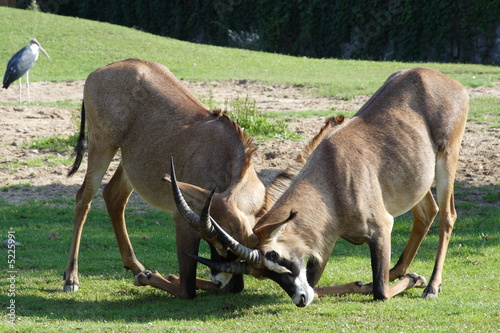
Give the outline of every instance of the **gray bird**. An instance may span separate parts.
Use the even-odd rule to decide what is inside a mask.
[[[30,102],[29,81],[29,76],[28,72],[34,65],[39,55],[39,51],[43,52],[50,60],[50,57],[37,40],[34,38],[30,40],[28,47],[26,46],[20,50],[9,60],[3,80],[3,88],[7,89],[11,83],[19,79],[20,101],[22,103],[21,90],[21,82],[20,78],[26,73],[26,82],[28,93],[28,102]]]

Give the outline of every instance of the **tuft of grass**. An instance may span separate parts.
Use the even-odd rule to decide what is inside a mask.
[[[212,90],[210,89],[208,93],[208,95],[198,97],[201,102],[210,110],[215,110],[219,108],[220,103],[214,98]]]
[[[64,156],[53,154],[42,154],[39,156],[37,156],[29,160],[19,163],[22,165],[28,167],[35,167],[54,166],[58,166],[63,165],[68,166],[72,164],[72,159],[68,156]]]
[[[35,167],[58,166],[63,165],[67,166],[72,165],[73,161],[72,157],[68,154],[62,154],[42,153],[40,154],[33,154],[33,158],[26,160],[21,161],[17,159],[12,160],[7,162],[3,164],[4,172],[8,172],[11,174],[16,174],[21,167]]]
[[[500,192],[498,188],[499,185],[500,187],[500,184],[495,185],[497,186],[493,185],[490,186],[485,188],[485,192],[488,192],[481,198],[484,198],[482,199],[488,203],[491,203],[500,202]]]
[[[3,192],[8,192],[10,188],[11,189],[19,190],[25,188],[29,188],[33,185],[31,183],[27,182],[26,183],[16,184],[11,185],[7,184],[6,185],[1,187],[0,190]]]
[[[78,139],[78,134],[73,134],[68,136],[64,136],[58,135],[50,137],[46,137],[41,139],[35,140],[28,144],[28,148],[30,149],[47,150],[59,153],[65,153],[73,151]]]
[[[302,138],[297,134],[289,131],[286,122],[282,119],[271,121],[266,117],[265,117],[263,112],[259,111],[256,106],[255,100],[251,100],[247,97],[245,98],[237,98],[227,102],[226,107],[230,110],[229,113],[232,119],[238,123],[245,131],[245,132],[251,136],[259,138],[288,139],[294,139],[296,140]]]

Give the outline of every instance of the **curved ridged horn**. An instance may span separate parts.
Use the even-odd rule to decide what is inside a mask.
[[[191,227],[202,234],[206,238],[211,239],[215,238],[217,234],[210,220],[211,218],[209,214],[210,207],[213,196],[217,187],[211,192],[205,203],[200,216],[191,209],[185,200],[179,188],[175,172],[173,157],[171,157],[171,180],[174,199],[178,210],[182,217],[188,222]]]
[[[184,199],[178,185],[175,173],[173,158],[171,156],[171,180],[173,193],[177,208],[182,217],[188,222],[191,227],[202,234],[205,239],[213,239],[217,238],[222,244],[243,260],[244,260],[251,264],[260,264],[262,260],[260,252],[257,250],[249,248],[241,244],[223,230],[209,214],[211,202],[215,189],[210,194],[206,201],[200,216],[199,216],[192,210]]]
[[[228,248],[241,259],[251,264],[258,265],[262,262],[262,258],[261,254],[258,250],[249,248],[243,245],[237,241],[220,227],[212,218],[210,220],[214,228],[219,236],[218,238],[221,243]]]
[[[209,213],[213,196],[218,186],[216,186],[211,192],[206,201],[202,210],[199,218],[200,222],[200,231],[206,239],[213,239],[217,237],[217,232],[213,226],[212,219]]]
[[[234,274],[250,274],[251,270],[247,262],[223,262],[211,260],[188,253],[183,252],[183,254],[207,266],[212,269],[222,272]]]

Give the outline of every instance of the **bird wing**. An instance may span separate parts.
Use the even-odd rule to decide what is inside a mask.
[[[3,81],[3,87],[6,88],[13,82],[21,77],[29,70],[33,67],[36,59],[36,57],[32,52],[29,46],[26,46],[13,55],[11,59],[9,60]]]

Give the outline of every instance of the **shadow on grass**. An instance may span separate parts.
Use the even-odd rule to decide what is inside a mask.
[[[110,300],[112,299],[101,299],[106,296],[95,294],[95,300],[84,300],[76,293],[66,296],[58,297],[58,293],[64,293],[61,291],[48,290],[43,292],[47,296],[29,295],[17,295],[16,300],[18,315],[22,317],[44,317],[50,320],[93,321],[99,322],[106,321],[146,323],[157,320],[204,320],[208,318],[231,319],[245,316],[245,312],[253,307],[272,306],[278,314],[283,309],[294,306],[287,297],[277,301],[275,297],[264,294],[251,294],[244,292],[240,294],[218,294],[211,292],[200,292],[196,298],[191,300],[178,299],[168,294],[153,290],[145,292],[134,292],[131,299],[130,293],[126,299]],[[283,302],[284,307],[276,306]]]

